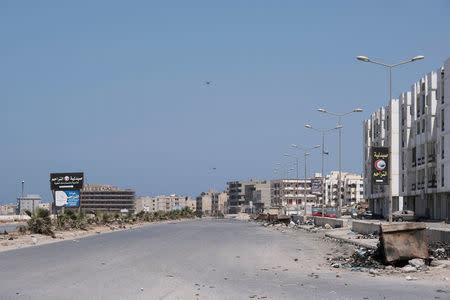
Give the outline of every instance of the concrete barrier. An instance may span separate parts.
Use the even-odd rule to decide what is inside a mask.
[[[358,233],[363,234],[380,234],[381,228],[381,222],[377,221],[369,221],[353,220],[351,230]],[[443,229],[429,228],[429,226],[426,230],[428,241],[433,242],[450,242],[450,229]]]
[[[441,242],[445,242],[450,243],[450,230],[440,229],[433,229],[427,228],[428,241],[431,242],[437,242],[437,241]]]
[[[325,217],[314,217],[314,225],[319,226],[325,226],[325,224],[329,224],[332,228],[343,228],[348,227],[348,220],[344,219],[331,218]]]
[[[30,219],[31,218],[27,215],[0,215],[0,222],[8,222],[21,221],[25,221]]]
[[[352,223],[352,231],[355,232],[362,234],[380,234],[381,228],[381,223],[379,222],[361,221],[353,220]]]

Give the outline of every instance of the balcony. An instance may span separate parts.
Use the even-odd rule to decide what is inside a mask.
[[[437,186],[437,181],[436,179],[432,179],[428,181],[428,188],[436,188]]]
[[[436,160],[436,154],[433,153],[433,154],[428,155],[428,162],[435,162]]]

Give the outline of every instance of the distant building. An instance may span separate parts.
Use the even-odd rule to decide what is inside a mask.
[[[0,207],[0,215],[15,215],[17,212],[17,205],[13,203],[11,203],[1,206]]]
[[[39,204],[39,208],[46,209],[51,212],[53,211],[54,206],[54,202],[48,202],[46,203],[41,203]]]
[[[29,210],[27,211],[33,212],[38,208],[41,201],[41,197],[38,195],[34,194],[30,194],[26,196],[22,198],[23,197],[18,197],[17,200],[17,210],[18,214],[25,214],[25,211]]]
[[[360,175],[342,172],[341,181],[341,190],[342,206],[349,206],[361,202],[364,198],[364,182],[362,176]],[[333,171],[328,175],[326,176],[325,185],[325,201],[327,205],[337,207],[338,205],[338,197],[339,193],[338,186],[339,171]]]
[[[117,187],[103,184],[85,184],[80,191],[80,206],[83,211],[88,212],[93,212],[97,211],[106,212],[121,212],[121,210],[126,210],[129,212],[134,213],[135,209],[135,191],[130,189],[121,190]]]
[[[201,195],[196,198],[196,211],[200,211],[204,214],[212,214],[213,210],[213,201],[214,193],[211,191],[206,193],[202,193]]]
[[[271,180],[271,206],[281,208],[288,214],[300,212],[298,211],[303,208],[305,204],[305,195],[306,197],[306,203],[312,205],[322,198],[317,195],[312,194],[312,180],[309,178],[305,179],[285,179]]]
[[[194,212],[196,208],[196,201],[192,200],[190,196],[180,196],[173,194],[168,196],[162,195],[154,197],[150,197],[146,196],[137,198],[136,201],[136,213],[141,211],[150,212],[162,211],[167,212],[172,210],[176,207],[189,207]]]
[[[271,180],[263,180],[255,179],[257,180],[243,181],[238,181],[228,182],[228,212],[230,213],[249,212],[247,213],[262,211],[267,207],[270,207],[271,203]]]

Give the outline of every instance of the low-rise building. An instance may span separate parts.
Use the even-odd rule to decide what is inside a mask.
[[[104,184],[85,184],[80,191],[80,207],[83,211],[92,213],[97,211],[102,212],[127,212],[134,213],[135,209],[135,191],[130,189],[121,190],[117,187]]]
[[[17,200],[17,210],[18,214],[25,214],[25,211],[29,211],[32,212],[38,208],[41,201],[41,197],[39,195],[35,194],[30,194],[21,198],[23,197],[18,197]]]
[[[39,204],[39,208],[45,209],[52,213],[54,208],[54,202],[49,202],[45,203],[41,203]]]
[[[0,215],[15,215],[17,212],[17,204],[12,203],[8,203],[10,204],[7,204],[0,206]]]
[[[167,212],[172,210],[176,207],[188,207],[195,212],[196,206],[195,201],[192,200],[190,196],[180,196],[173,194],[168,196],[162,195],[151,197],[146,196],[137,198],[136,201],[136,213],[142,211],[151,212],[162,211]]]

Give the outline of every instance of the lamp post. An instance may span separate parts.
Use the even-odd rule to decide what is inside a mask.
[[[216,206],[215,204],[217,218],[218,218],[218,214],[219,208],[218,202],[215,201],[215,183],[215,176],[216,168],[214,167],[210,170],[212,170],[213,188],[212,193],[212,207],[214,210],[214,203],[216,203]]]
[[[305,127],[321,133],[322,135],[322,217],[324,216],[325,204],[325,190],[324,186],[325,182],[324,169],[324,156],[325,152],[324,148],[325,140],[325,133],[342,128],[342,125],[339,125],[333,128],[327,129],[321,129],[315,128],[310,125],[305,125]]]
[[[23,199],[24,201],[24,180],[22,180],[22,186],[21,201],[18,203],[20,204],[19,207],[19,214],[21,213],[20,211],[21,207],[24,202]]]
[[[338,186],[338,217],[341,217],[342,203],[342,193],[341,189],[342,181],[342,168],[341,164],[342,140],[342,128],[340,128],[339,131],[339,165]],[[357,108],[351,111],[344,113],[338,113],[330,112],[322,108],[319,108],[318,111],[324,113],[339,117],[338,118],[338,125],[342,125],[342,117],[348,115],[352,113],[360,112],[364,111],[360,108]]]
[[[392,68],[408,63],[413,62],[424,59],[424,56],[419,55],[409,60],[401,62],[396,64],[390,65],[375,61],[364,56],[358,56],[357,59],[364,62],[368,62],[383,66],[389,68],[390,93],[390,98],[389,105],[392,106]],[[390,174],[389,177],[389,223],[392,223],[392,179]],[[392,142],[390,139],[389,144],[390,151],[389,160],[389,165],[391,169],[392,163]],[[392,131],[392,123],[391,125],[390,127]],[[391,122],[392,122],[392,117],[391,119],[390,123]]]
[[[306,208],[307,198],[306,194],[307,188],[306,182],[307,174],[307,163],[306,165],[307,160],[307,156],[311,155],[307,151],[315,149],[320,148],[320,145],[317,145],[313,147],[307,148],[299,147],[298,145],[294,144],[293,144],[291,146],[299,150],[303,151],[304,159],[304,215],[306,218]]]

